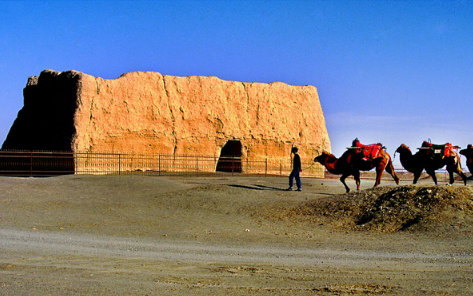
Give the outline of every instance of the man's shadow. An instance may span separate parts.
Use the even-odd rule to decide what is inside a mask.
[[[256,185],[250,186],[244,185],[240,185],[230,184],[232,185],[227,185],[231,187],[232,187],[248,189],[253,190],[265,190],[282,191],[286,191],[286,190],[281,188],[273,187],[262,185]]]
[[[282,189],[282,188],[268,186],[262,185],[255,185],[251,186],[243,185],[230,184],[227,186],[238,188],[240,188],[252,190],[262,190],[281,191],[287,191],[286,189]],[[319,192],[318,195],[334,196],[338,194],[335,193],[323,192]]]

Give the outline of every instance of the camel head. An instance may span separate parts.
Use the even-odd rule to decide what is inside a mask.
[[[465,149],[460,150],[459,153],[467,157],[473,155],[473,148],[472,144],[468,144],[467,148]]]
[[[332,155],[332,154],[326,151],[323,151],[320,155],[314,158],[314,162],[318,162],[322,164],[325,164],[327,159]]]
[[[400,153],[401,155],[401,153],[409,151],[409,152],[411,151],[409,147],[407,145],[403,144],[402,144],[396,149],[395,153]]]

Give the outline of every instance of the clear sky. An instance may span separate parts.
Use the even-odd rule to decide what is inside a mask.
[[[62,71],[74,69],[95,76],[112,79],[131,71],[154,71],[166,75],[187,76],[191,75],[216,76],[225,80],[268,83],[278,81],[293,85],[314,85],[318,90],[334,154],[339,157],[357,136],[363,144],[383,142],[391,155],[402,142],[416,150],[423,140],[431,139],[433,143],[449,142],[464,147],[473,141],[473,131],[469,121],[473,110],[473,1],[446,0],[442,1],[375,0],[367,1],[346,0],[280,1],[237,0],[141,1],[0,1],[0,145],[3,141],[23,104],[22,91],[29,76],[39,75],[44,68]],[[395,164],[400,165],[398,155]]]

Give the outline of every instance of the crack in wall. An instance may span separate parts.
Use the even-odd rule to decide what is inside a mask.
[[[171,123],[171,127],[173,139],[174,148],[173,149],[173,155],[175,155],[177,148],[177,139],[175,121],[175,117],[171,104],[171,100],[168,89],[168,86],[166,82],[166,76],[162,74],[163,87],[165,94],[167,98],[167,105],[170,113]]]
[[[74,132],[72,136],[71,143],[72,151],[77,151],[78,147],[77,146],[78,133],[76,128],[78,108],[83,105],[82,98],[82,78],[83,76],[81,74],[80,78],[77,83],[76,96],[76,104],[73,117],[74,123]]]
[[[249,114],[250,99],[247,87],[247,84],[243,82],[242,83],[243,87],[245,91],[246,95],[247,102],[246,103],[246,113]]]
[[[94,100],[94,96],[92,96],[90,97],[89,116],[89,125],[88,123],[89,128],[92,128],[93,124],[93,110]],[[93,141],[92,134],[91,132],[88,133],[89,137],[88,142],[88,147],[87,151],[89,152],[92,151],[92,146]],[[95,82],[96,90],[96,94],[99,95],[100,93],[100,89],[98,81],[98,77],[95,77],[94,82]]]

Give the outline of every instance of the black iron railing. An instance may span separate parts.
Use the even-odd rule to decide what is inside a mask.
[[[213,156],[146,154],[118,153],[61,152],[39,151],[8,151],[0,150],[0,175],[7,176],[48,176],[70,174],[149,174],[160,175],[183,174],[234,174],[238,173],[249,174],[280,175],[288,175],[291,169],[291,159],[283,160],[274,158],[250,159],[238,157],[219,157]],[[305,163],[303,175],[308,176],[323,176],[324,168],[318,164],[314,164],[311,159]]]

